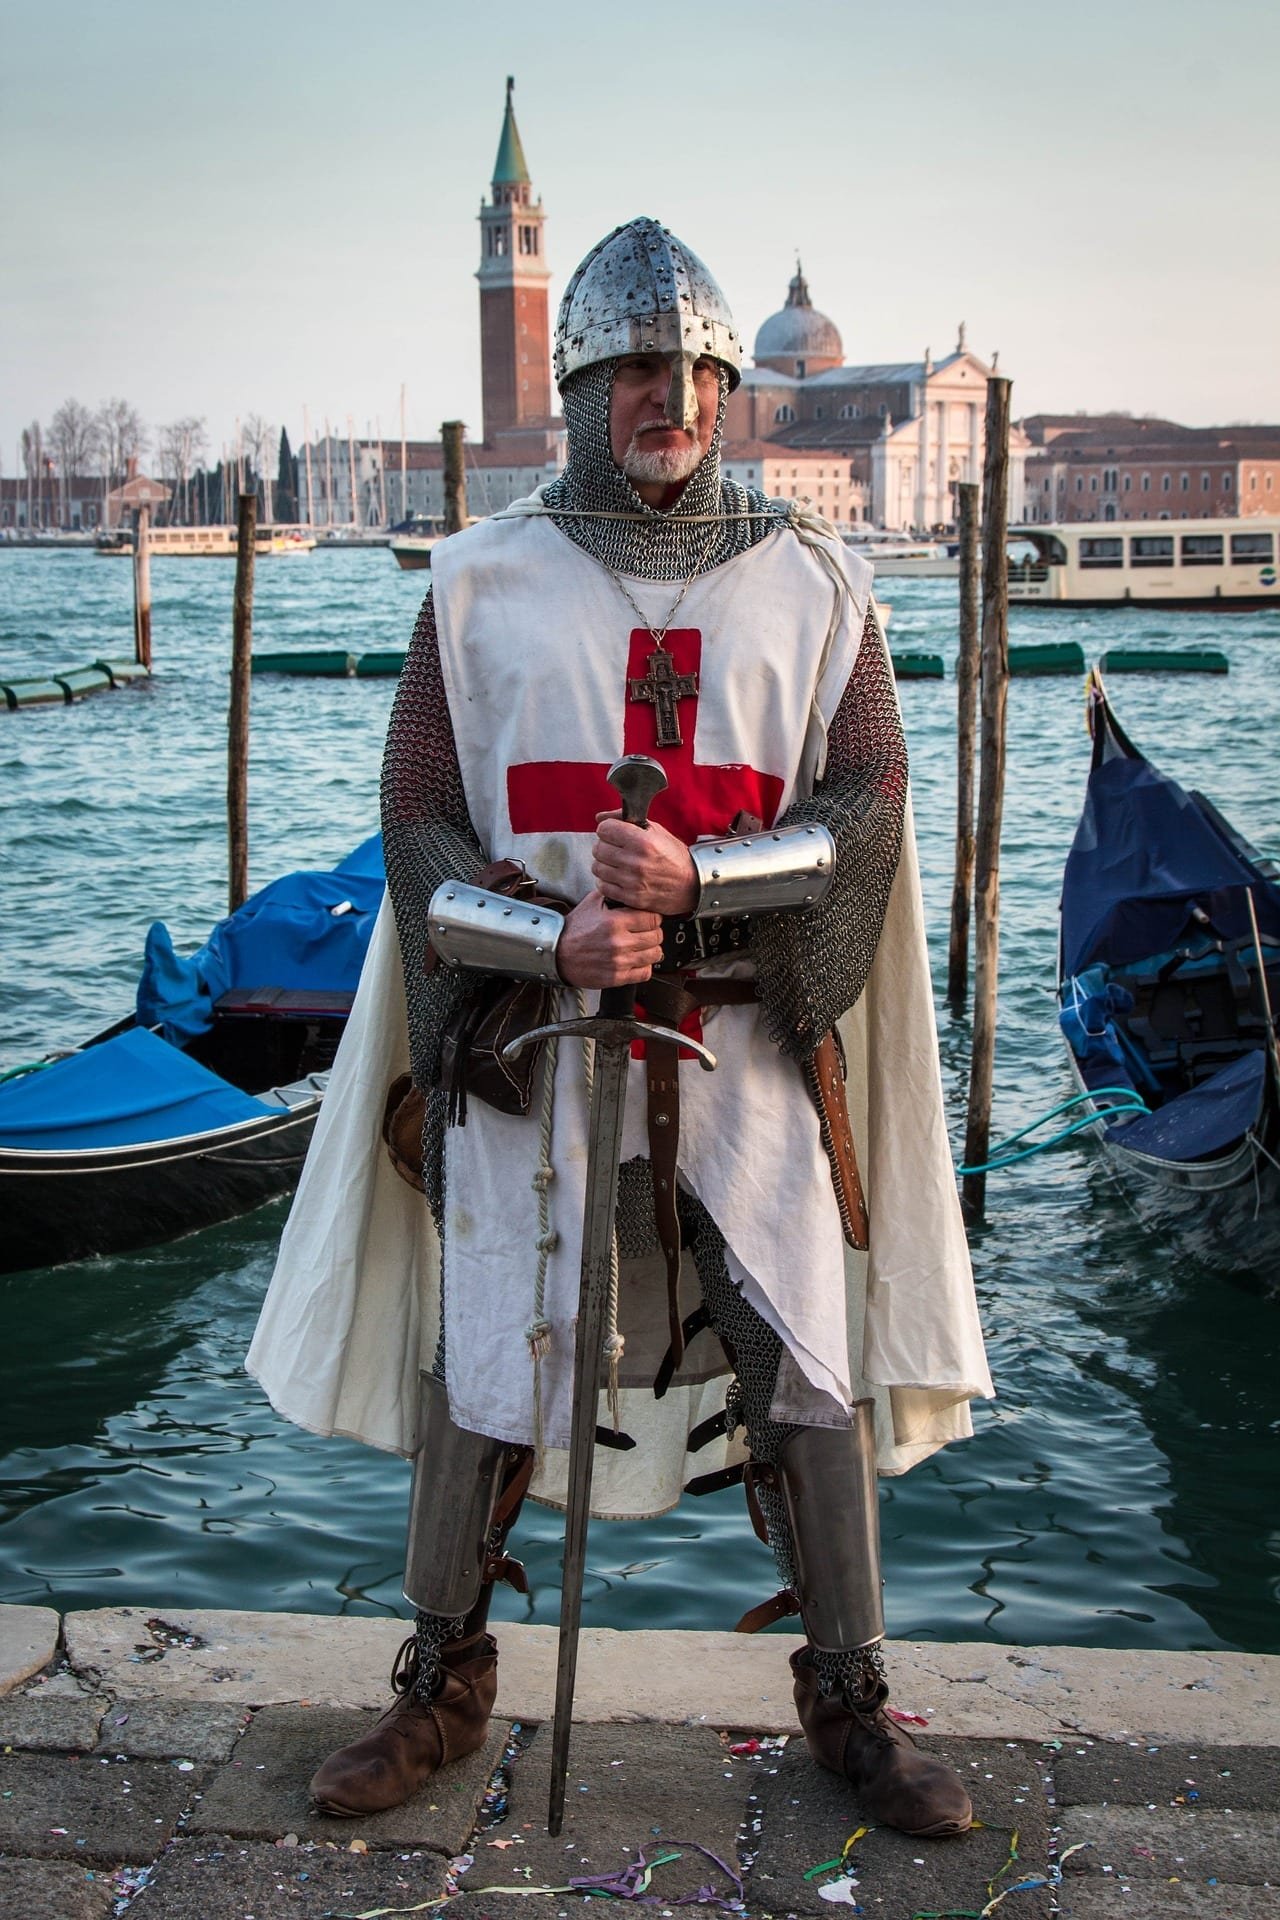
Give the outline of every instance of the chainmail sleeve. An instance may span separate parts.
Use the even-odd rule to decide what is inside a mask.
[[[417,621],[392,710],[382,768],[381,819],[388,890],[396,922],[405,981],[412,1076],[427,1100],[424,1152],[425,1191],[438,1222],[441,1209],[445,1094],[437,1087],[442,1030],[474,983],[470,971],[440,967],[428,975],[423,966],[429,936],[428,907],[436,887],[446,879],[472,880],[487,860],[470,820],[443,679],[432,597],[428,592]]]
[[[753,915],[753,948],[760,1001],[767,1032],[785,1054],[803,1061],[861,995],[878,945],[901,847],[907,784],[907,753],[889,658],[872,612],[868,614],[856,663],[830,726],[826,769],[811,798],[793,804],[782,823],[822,822],[832,831],[837,850],[835,880],[822,903],[810,911]]]

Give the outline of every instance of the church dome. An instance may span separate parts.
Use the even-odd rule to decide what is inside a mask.
[[[753,356],[758,365],[770,365],[799,377],[843,363],[843,347],[840,334],[834,322],[814,308],[798,261],[797,272],[790,283],[785,306],[763,322],[755,338]]]

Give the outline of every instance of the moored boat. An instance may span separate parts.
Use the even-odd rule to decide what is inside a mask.
[[[1160,773],[1129,740],[1116,720],[1096,671],[1089,680],[1093,753],[1086,802],[1064,873],[1059,968],[1060,1021],[1073,1070],[1106,1163],[1146,1225],[1169,1232],[1210,1266],[1280,1281],[1280,1064],[1274,1015],[1280,1003],[1280,869],[1253,848],[1204,796]]]
[[[1011,528],[1009,538],[1022,552],[1009,558],[1009,603],[1021,606],[1158,606],[1172,610],[1249,611],[1280,604],[1280,579],[1275,562],[1280,519],[1236,518],[1059,524]]]
[[[237,528],[221,525],[151,528],[147,537],[148,550],[152,557],[235,557],[237,550]],[[317,545],[312,530],[306,526],[265,524],[255,529],[255,555],[262,556],[310,552]],[[97,536],[96,549],[101,555],[118,556],[132,553],[134,542],[131,530],[119,529]]]
[[[263,888],[217,926],[194,956],[178,957],[162,922],[149,929],[135,1011],[72,1052],[9,1074],[0,1084],[0,1273],[143,1247],[244,1213],[296,1184],[352,1001],[384,886],[380,838],[374,835],[331,871],[294,871]]]

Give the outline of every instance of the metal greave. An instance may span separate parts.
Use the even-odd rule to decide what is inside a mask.
[[[418,1451],[415,1455],[403,1591],[406,1599],[422,1612],[450,1617],[468,1615],[481,1595],[495,1512],[514,1451],[504,1442],[458,1428],[451,1419],[445,1384],[426,1371],[419,1375]]]
[[[854,1404],[849,1428],[793,1427],[779,1449],[777,1468],[790,1525],[797,1595],[804,1627],[811,1646],[822,1652],[852,1651],[876,1645],[884,1635],[874,1428],[874,1403],[869,1399]]]

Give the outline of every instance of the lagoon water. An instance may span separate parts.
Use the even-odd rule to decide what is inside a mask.
[[[1275,1509],[1280,1387],[1280,1298],[1213,1275],[1141,1230],[1080,1143],[991,1178],[988,1225],[973,1240],[977,1283],[999,1398],[976,1409],[976,1436],[881,1490],[889,1631],[897,1637],[1280,1652]],[[400,1461],[289,1428],[240,1370],[284,1216],[281,1206],[150,1252],[0,1280],[0,1601],[406,1613],[398,1582],[408,1468]],[[56,710],[0,715],[0,1067],[75,1042],[128,1010],[147,923],[159,916],[189,950],[225,908],[225,724],[232,568],[216,561],[154,563],[154,683]],[[1081,684],[1069,678],[1014,680],[1010,695],[996,1132],[1010,1132],[1070,1093],[1052,1001],[1057,890],[1088,767]],[[1152,756],[1210,796],[1259,846],[1280,853],[1280,615],[1062,614],[1014,614],[1014,638],[1080,638],[1090,659],[1112,642],[1218,646],[1230,656],[1229,678],[1124,678],[1111,688],[1125,727]],[[251,880],[256,886],[294,865],[330,865],[376,825],[376,775],[393,683],[259,678],[252,687]],[[596,1626],[726,1627],[776,1583],[736,1492],[685,1503],[663,1521],[593,1528],[584,1619]],[[90,553],[0,552],[0,673],[32,674],[131,652],[130,568]],[[424,581],[375,550],[263,560],[257,567],[255,643],[373,649],[406,644]],[[954,820],[955,681],[903,683],[936,984],[943,983]],[[956,653],[953,583],[885,581],[894,646]],[[537,1508],[524,1515],[515,1543],[531,1574],[528,1600],[499,1589],[498,1615],[555,1622],[560,1520]],[[958,1147],[964,1103],[969,1027],[939,1007],[943,1074]]]

